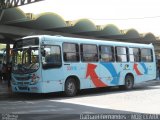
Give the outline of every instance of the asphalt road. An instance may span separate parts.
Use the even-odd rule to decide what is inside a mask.
[[[130,114],[147,113],[152,114],[157,113],[155,114],[160,114],[160,84],[155,83],[153,84],[144,84],[136,86],[133,90],[129,91],[119,90],[118,88],[114,88],[85,90],[81,91],[78,95],[72,98],[66,97],[62,93],[40,94],[14,94],[7,98],[3,99],[0,100],[0,113],[2,113],[0,117],[1,120],[7,116],[12,117],[12,114],[14,115],[19,115],[17,116],[13,116],[14,117],[18,117],[18,119],[35,120],[49,120],[54,118],[56,120],[71,120],[80,119],[81,115],[84,114]]]
[[[67,117],[69,119],[80,119],[80,115],[83,114],[114,114],[125,114],[134,113],[132,112],[122,111],[109,109],[105,109],[80,105],[75,104],[58,102],[47,100],[37,100],[35,101],[16,101],[12,102],[8,101],[4,101],[0,103],[1,108],[0,112],[3,114],[10,113],[15,115],[20,114],[20,117],[25,118],[28,120],[41,120],[43,117],[43,120],[47,119],[56,118],[57,120],[59,119],[63,119]],[[26,115],[27,114],[29,115]]]
[[[64,97],[63,94],[64,93],[55,93],[51,94],[25,94],[17,94],[11,97],[6,100],[1,100],[0,103],[0,111],[1,115],[0,118],[4,118],[2,117],[4,116],[18,115],[18,118],[24,120],[53,120],[53,118],[56,120],[79,120],[81,115],[84,114],[127,114],[132,113],[134,112],[123,111],[111,109],[95,107],[90,106],[86,105],[81,105],[69,103],[62,102],[61,100],[69,99],[72,100],[73,98]],[[74,97],[75,98],[79,98],[87,96],[93,96],[99,94],[101,94],[107,91],[110,92],[118,92],[118,90],[112,90],[114,91],[107,89],[101,89],[97,90],[86,90],[81,92],[78,96]]]

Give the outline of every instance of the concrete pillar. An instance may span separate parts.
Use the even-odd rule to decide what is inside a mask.
[[[6,46],[6,64],[9,64],[10,62],[10,44],[7,43]]]

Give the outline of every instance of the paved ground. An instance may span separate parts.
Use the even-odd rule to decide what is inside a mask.
[[[132,113],[132,112],[116,110],[112,109],[107,109],[92,107],[81,105],[69,103],[55,102],[57,101],[47,100],[37,100],[35,101],[13,101],[15,102],[7,101],[1,101],[0,106],[0,113],[6,113],[23,114],[65,114],[72,114],[89,113]]]
[[[91,114],[98,113],[111,114],[121,113],[125,114],[132,113],[132,114],[137,113],[141,113],[160,114],[160,81],[151,81],[149,82],[137,85],[136,86],[133,90],[129,91],[123,91],[116,88],[108,89],[100,89],[84,90],[80,92],[77,96],[72,98],[64,97],[63,93],[41,94],[13,94],[7,91],[6,87],[1,87],[0,102],[0,113],[2,113],[2,116],[0,116],[0,119],[4,116],[8,113],[19,114],[19,118],[25,118],[28,120],[40,120],[45,119],[47,120],[55,118],[56,119],[64,119],[64,118],[69,120],[74,119],[80,119],[80,114],[85,113],[93,113]],[[21,114],[26,114],[24,115]],[[50,114],[48,115],[45,114]]]
[[[156,114],[160,114],[160,85],[155,85],[157,86],[140,87],[140,86],[131,91],[116,91],[104,92],[106,91],[97,94],[87,95],[70,99],[52,100],[50,101],[54,101],[66,103],[71,103],[80,105],[93,106],[99,108],[103,108],[126,111],[136,112],[141,113]]]
[[[7,97],[8,97],[12,94],[11,90],[8,86],[7,82],[2,82],[0,79],[0,100],[3,99],[7,99]]]
[[[16,99],[12,99],[4,100],[0,101],[0,110],[1,116],[0,114],[0,119],[7,120],[2,117],[10,116],[14,115],[15,116],[22,120],[54,120],[52,119],[59,120],[79,120],[81,117],[81,115],[88,114],[132,114],[137,114],[133,112],[131,112],[118,110],[103,108],[95,107],[84,105],[80,105],[72,103],[67,103],[60,101],[67,99],[63,97],[58,95],[58,94],[52,97],[49,93],[49,95],[42,96],[44,95],[38,95],[29,97],[27,94],[27,96],[19,95],[17,99],[17,96]],[[89,93],[87,92],[86,91],[85,95],[82,94],[76,97],[81,97],[81,95],[84,96],[88,94],[93,91],[89,91]],[[66,98],[69,99],[73,99],[71,98]],[[92,96],[94,94],[90,95]]]

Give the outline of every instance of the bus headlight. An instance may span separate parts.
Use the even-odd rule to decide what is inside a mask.
[[[31,85],[36,84],[39,80],[40,79],[39,76],[35,75],[37,74],[32,74],[31,79],[31,84],[30,82]]]

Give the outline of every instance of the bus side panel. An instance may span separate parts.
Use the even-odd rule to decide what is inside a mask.
[[[80,81],[80,89],[96,88],[101,87],[105,87],[110,86],[110,85],[106,79],[108,77],[102,77],[102,75],[103,73],[103,76],[106,76],[105,75],[109,77],[108,73],[106,69],[107,68],[102,67],[104,66],[102,65],[98,62],[96,63],[74,63],[71,65],[65,66],[64,69],[65,77],[68,78],[66,77],[71,76],[73,75],[78,77]],[[103,68],[103,70],[101,69]]]
[[[153,62],[148,63],[150,62],[146,63],[141,63],[143,67],[143,74],[145,77],[144,76],[144,81],[151,80],[155,79],[156,77],[156,64]]]
[[[113,86],[124,85],[125,83],[125,78],[128,73],[132,74],[134,77],[135,83],[138,83],[143,81],[143,78],[146,76],[143,76],[137,72],[137,68],[139,71],[143,71],[144,70],[140,67],[140,63],[71,63],[73,64],[71,64],[64,66],[64,78],[67,79],[67,77],[68,77],[73,75],[78,77],[80,81],[80,88],[82,89],[100,87]],[[135,64],[136,64],[138,65],[136,66]]]
[[[124,84],[125,76],[129,73],[131,73],[134,77],[134,83],[140,83],[146,81],[155,79],[156,75],[155,70],[155,66],[154,62],[149,63],[141,62],[137,62],[133,63],[129,63],[125,65],[124,65],[123,69],[121,73],[121,83],[119,84],[123,85]],[[126,66],[130,65],[129,66],[129,67]]]
[[[95,67],[99,64],[85,63],[67,63],[69,64],[64,65],[64,77],[66,81],[67,79],[67,78],[71,76],[75,76],[78,77],[78,78],[80,82],[80,89],[94,88],[95,86],[92,81],[92,78],[96,76],[92,76],[96,74],[98,77],[99,73],[98,75],[99,70],[96,69],[99,67]]]
[[[133,65],[135,74],[135,83],[140,83],[145,81],[152,80],[156,78],[156,74],[155,67],[156,69],[154,62],[149,62],[151,63],[147,62],[142,62],[138,63],[134,63]]]
[[[140,80],[142,78],[140,76],[136,76],[135,73],[133,66],[133,63],[125,62],[121,62],[123,63],[114,63],[115,68],[117,72],[117,81],[114,80],[114,78],[111,82],[114,86],[123,85],[125,84],[125,78],[127,75],[128,74],[132,74],[135,80],[138,79]]]
[[[125,78],[128,73],[133,74],[131,75],[135,76],[135,73],[133,68],[133,64],[131,63],[125,62],[127,63],[123,62],[125,63],[118,63],[114,62],[112,63],[108,63],[106,62],[107,63],[102,62],[104,63],[100,63],[102,64],[101,70],[101,74],[102,80],[103,78],[106,82],[108,86],[113,86],[124,85],[125,83]],[[139,76],[137,77],[135,78],[137,79],[141,79],[141,77]]]
[[[101,66],[100,75],[102,80],[104,80],[106,82],[107,86],[114,86],[119,85],[120,72],[121,70],[120,64],[116,63],[112,62],[114,63],[110,62],[100,62]]]
[[[63,77],[64,79],[63,74],[63,67],[59,68],[55,68],[47,69],[42,69],[42,75],[43,79],[42,84],[42,89],[43,93],[53,92],[62,91],[63,89]]]
[[[144,73],[140,63],[133,63],[127,62],[125,63],[111,63],[109,64],[113,64],[115,70],[113,70],[112,70],[113,68],[111,67],[108,69],[112,76],[111,77],[112,78],[110,82],[108,84],[109,86],[113,86],[124,85],[125,83],[125,76],[126,78],[127,74],[129,74],[133,75],[134,79],[134,82],[137,83],[143,82],[143,81],[147,79],[148,80],[147,76],[142,74],[143,73]],[[114,71],[116,72],[114,73],[113,71]],[[109,76],[105,76],[107,77]],[[110,79],[110,75],[109,77]]]
[[[118,84],[123,85],[125,84],[125,78],[127,74],[132,74],[134,78],[134,83],[140,83],[146,81],[151,80],[155,77],[153,77],[154,71],[153,69],[155,68],[153,63],[146,63],[138,62],[134,62],[132,63],[128,63],[124,64],[126,63],[121,64],[122,66],[120,77],[120,83]]]

